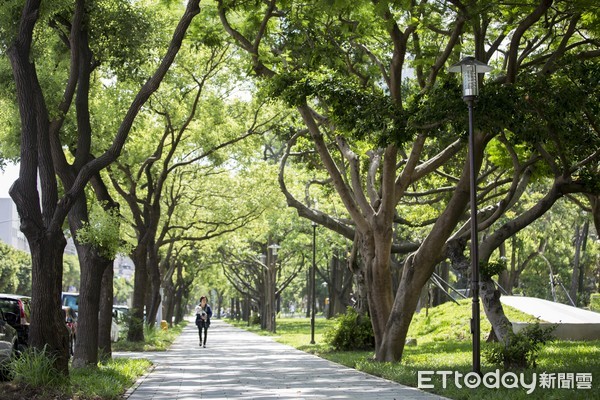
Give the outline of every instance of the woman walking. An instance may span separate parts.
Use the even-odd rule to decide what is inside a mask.
[[[206,348],[207,332],[210,325],[210,319],[212,316],[212,312],[211,308],[207,303],[207,296],[202,296],[200,300],[200,304],[196,306],[195,310],[196,316],[196,320],[195,322],[198,328],[199,332],[199,345]]]

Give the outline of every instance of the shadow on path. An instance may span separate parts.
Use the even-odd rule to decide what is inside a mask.
[[[198,344],[198,333],[193,321],[186,327],[168,351],[143,353],[114,353],[118,356],[147,358],[155,362],[154,370],[139,380],[134,388],[123,397],[129,400],[156,399],[166,400],[181,399],[351,399],[372,400],[405,399],[432,400],[440,397],[363,373],[297,350],[289,346],[280,344],[270,338],[257,335],[229,325],[220,320],[213,320],[208,335],[207,348],[201,348]]]

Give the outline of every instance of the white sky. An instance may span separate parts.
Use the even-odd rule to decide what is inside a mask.
[[[10,197],[8,191],[13,182],[18,178],[19,166],[9,162],[3,172],[0,168],[0,198],[6,198]]]

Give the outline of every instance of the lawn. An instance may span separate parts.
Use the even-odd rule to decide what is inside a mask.
[[[506,372],[500,367],[487,363],[483,354],[481,360],[485,381],[490,388],[481,385],[477,388],[467,388],[463,378],[458,379],[459,389],[455,380],[457,373],[468,374],[472,367],[472,349],[469,327],[471,304],[469,300],[462,300],[459,305],[449,303],[421,312],[414,317],[408,336],[417,340],[417,346],[406,346],[402,361],[398,363],[378,363],[373,361],[373,351],[344,352],[334,351],[324,342],[323,333],[334,325],[334,321],[317,317],[315,325],[315,345],[310,345],[310,320],[303,318],[283,318],[277,320],[277,333],[263,332],[256,326],[247,327],[245,323],[236,325],[260,334],[272,336],[278,341],[344,365],[413,387],[418,387],[418,377],[421,370],[422,384],[433,386],[425,390],[453,399],[544,399],[600,399],[600,341],[580,342],[556,341],[544,346],[538,356],[536,368]],[[505,310],[511,321],[533,321],[533,317],[505,306]],[[483,317],[480,330],[485,337],[490,330],[490,323]],[[582,389],[590,383],[576,383],[578,379],[586,381],[590,373],[592,378],[591,389]],[[523,379],[524,384],[516,383],[517,388],[503,388],[512,385],[511,378]],[[445,389],[443,383],[444,371],[451,371],[452,375],[447,375]],[[572,385],[573,389],[558,389],[559,385]],[[542,382],[553,388],[539,387]],[[482,343],[482,352],[487,348],[487,343]],[[500,383],[496,389],[496,382]]]

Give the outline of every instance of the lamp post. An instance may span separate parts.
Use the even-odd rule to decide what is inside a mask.
[[[477,175],[475,165],[475,145],[473,129],[473,115],[474,103],[478,95],[478,74],[491,71],[492,68],[486,64],[476,60],[474,57],[469,56],[464,58],[459,62],[453,65],[449,69],[450,72],[460,72],[462,76],[463,96],[463,100],[467,103],[469,120],[469,157],[470,179],[470,200],[471,260],[472,271],[471,275],[472,307],[471,332],[473,337],[473,352],[472,356],[473,372],[481,374],[480,361],[480,318],[479,295],[479,273],[478,250],[478,236],[476,183]]]
[[[269,296],[270,298],[273,316],[272,327],[273,325],[273,333],[276,333],[276,324],[277,304],[275,290],[276,292],[276,270],[277,272],[276,258],[278,253],[278,249],[282,247],[275,243],[268,246],[271,251],[270,265],[268,265],[268,272],[271,286],[273,287],[268,290],[273,290]]]
[[[315,332],[315,307],[316,309],[315,288],[316,284],[315,283],[316,259],[316,231],[317,223],[313,221],[311,224],[313,228],[313,244],[312,253],[313,251],[311,274],[311,339],[310,344],[315,344],[315,338],[314,340]]]

